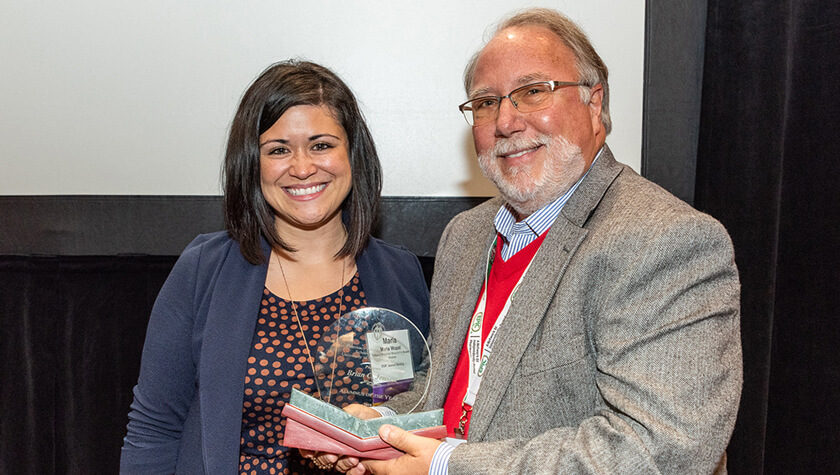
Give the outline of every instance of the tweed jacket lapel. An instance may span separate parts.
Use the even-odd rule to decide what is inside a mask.
[[[470,278],[456,279],[448,289],[441,289],[446,296],[440,305],[456,307],[451,309],[433,307],[431,311],[432,319],[437,315],[456,315],[456,318],[438,319],[434,322],[440,327],[433,334],[442,341],[432,341],[433,372],[429,399],[426,405],[428,409],[439,408],[443,406],[449,388],[481,287],[484,281],[484,272],[486,261],[486,252],[496,236],[492,223],[493,213],[485,213],[476,220],[476,238],[466,243],[453,243],[464,246],[459,255],[460,259],[455,263],[446,263],[455,266],[454,274]],[[491,205],[486,208],[494,213],[503,202],[499,199],[494,199],[495,208]]]
[[[601,155],[591,168],[587,176],[576,191],[563,208],[561,213],[570,222],[580,227],[584,226],[589,217],[595,210],[612,183],[626,166],[616,161],[609,147],[605,144]]]
[[[605,146],[604,151],[551,227],[517,293],[512,300],[510,310],[499,331],[502,336],[498,339],[477,396],[470,424],[469,440],[478,441],[483,439],[511,380],[537,328],[544,318],[572,258],[588,233],[583,226],[600,201],[609,186],[621,171],[621,165],[615,161],[609,149]],[[462,342],[466,331],[466,325],[459,334]]]

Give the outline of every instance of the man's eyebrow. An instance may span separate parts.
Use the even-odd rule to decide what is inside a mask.
[[[518,78],[517,83],[521,85],[524,85],[536,82],[547,81],[549,76],[549,75],[542,73],[533,73],[522,76]]]
[[[490,92],[491,88],[487,87],[485,87],[473,91],[467,96],[471,99],[473,99],[481,97],[485,97],[491,95]]]

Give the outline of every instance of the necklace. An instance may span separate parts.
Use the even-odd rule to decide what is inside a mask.
[[[318,382],[318,377],[315,370],[314,361],[298,312],[296,303],[292,296],[279,254],[276,254],[278,263],[284,283],[293,311],[293,313],[301,335],[309,364],[312,370],[314,380],[319,396],[323,393]],[[339,293],[338,297],[339,301],[338,310],[334,320],[337,321],[342,314],[343,306],[343,294],[345,266],[345,261],[342,259],[342,266]],[[330,379],[330,388],[332,388],[333,381],[335,373],[335,366],[334,361],[331,367],[332,373]],[[330,401],[331,391],[329,391],[326,403]]]

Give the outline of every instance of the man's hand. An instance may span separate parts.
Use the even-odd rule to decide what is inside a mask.
[[[347,473],[351,475],[363,475],[366,471],[364,466],[360,465],[360,461],[356,458],[352,457],[340,457],[339,455],[322,452],[317,452],[304,449],[299,449],[299,451],[304,458],[312,459],[316,466],[324,468],[333,468],[338,471]],[[352,415],[361,419],[370,419],[382,416],[379,412],[369,407],[359,404],[350,404],[342,409]]]
[[[391,425],[386,424],[380,428],[379,435],[385,442],[406,453],[404,455],[392,460],[364,460],[362,465],[375,475],[393,474],[402,475],[410,475],[414,474],[423,475],[428,474],[432,458],[441,441],[435,439],[419,436]]]

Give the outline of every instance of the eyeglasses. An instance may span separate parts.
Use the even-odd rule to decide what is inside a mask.
[[[588,86],[582,82],[544,81],[526,85],[515,89],[505,96],[485,96],[469,100],[458,106],[470,126],[479,126],[496,120],[503,99],[508,98],[517,110],[524,113],[538,111],[549,107],[552,103],[552,92],[562,87],[573,86]]]

